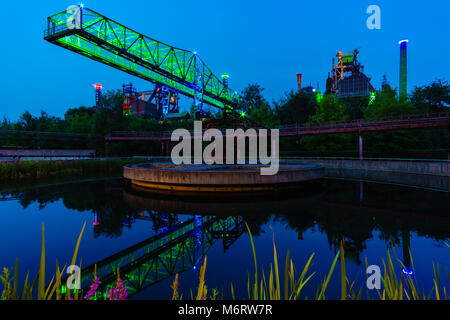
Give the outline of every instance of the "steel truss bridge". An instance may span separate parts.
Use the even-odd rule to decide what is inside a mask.
[[[305,124],[301,125],[289,125],[280,127],[280,137],[316,135],[332,134],[353,133],[361,134],[365,132],[390,131],[395,130],[426,129],[450,127],[450,112],[441,112],[443,113],[407,115],[377,120],[361,120],[309,125]],[[105,137],[105,141],[170,141],[172,132],[148,132],[144,133],[132,132],[115,132]],[[193,131],[190,135],[193,136]]]
[[[97,268],[97,275],[100,280],[100,284],[97,291],[96,299],[107,300],[108,292],[117,280],[117,269],[119,269],[120,275],[127,289],[128,297],[133,296],[158,282],[183,272],[194,269],[202,263],[202,259],[214,243],[219,239],[223,239],[224,250],[228,249],[244,232],[243,217],[231,217],[223,218],[208,216],[195,216],[189,220],[171,227],[166,231],[128,248],[81,270],[81,293],[86,294],[95,277],[95,268]],[[66,284],[66,278],[61,282]]]
[[[174,47],[153,39],[131,29],[90,9],[79,6],[75,6],[70,9],[51,16],[47,18],[47,29],[44,33],[44,39],[54,44],[110,66],[158,85],[162,85],[187,96],[195,99],[195,104],[201,108],[203,102],[215,107],[230,111],[244,107],[244,102],[241,96],[230,88],[209,69],[200,57],[196,53]]]

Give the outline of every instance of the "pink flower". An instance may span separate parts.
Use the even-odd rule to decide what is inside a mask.
[[[97,276],[94,280],[93,284],[90,286],[90,290],[89,291],[84,298],[86,300],[95,300],[95,294],[98,288],[99,284],[99,279]]]
[[[124,284],[123,280],[120,279],[117,283],[116,287],[109,290],[109,293],[107,297],[110,300],[127,300],[127,290]]]

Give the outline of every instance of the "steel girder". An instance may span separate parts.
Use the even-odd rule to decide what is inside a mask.
[[[95,265],[97,268],[97,272],[100,282],[96,297],[98,299],[106,299],[108,292],[117,279],[117,269],[121,270],[120,275],[127,289],[128,296],[132,296],[160,281],[192,269],[199,264],[210,248],[221,237],[225,242],[231,235],[235,234],[234,229],[241,230],[243,221],[242,217],[229,217],[225,218],[209,217],[202,217],[198,216],[169,230],[165,233],[153,237],[120,252],[82,270],[81,275],[81,290],[85,293],[94,279]]]
[[[122,25],[96,12],[86,8],[78,7],[75,13],[65,11],[49,17],[44,39],[54,44],[75,52],[156,84],[164,85],[172,88],[187,96],[194,98],[201,92],[204,102],[219,108],[233,109],[242,107],[245,103],[239,94],[225,86],[221,80],[216,76],[212,72],[195,52],[180,49],[170,46],[146,36]],[[69,25],[73,19],[78,19],[78,25]]]

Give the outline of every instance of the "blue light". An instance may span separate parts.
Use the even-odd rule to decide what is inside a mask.
[[[410,277],[414,276],[414,274],[413,270],[406,267],[402,269],[403,274],[407,276],[412,276]]]
[[[193,266],[193,270],[196,270],[196,266]]]

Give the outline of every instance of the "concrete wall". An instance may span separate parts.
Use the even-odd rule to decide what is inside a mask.
[[[450,164],[447,162],[431,162],[383,160],[364,160],[362,161],[350,159],[323,159],[301,158],[282,160],[284,161],[298,163],[318,164],[325,167],[325,172],[327,177],[376,181],[390,183],[428,188],[446,191],[450,191]]]
[[[325,168],[338,169],[360,170],[365,171],[390,172],[414,174],[427,175],[446,177],[450,177],[450,162],[446,161],[441,162],[433,161],[428,162],[426,161],[406,161],[398,160],[400,161],[392,160],[365,160],[361,161],[356,159],[337,159],[305,158],[297,158],[295,159],[282,160],[289,162],[299,162],[311,164],[318,164],[324,166]]]

